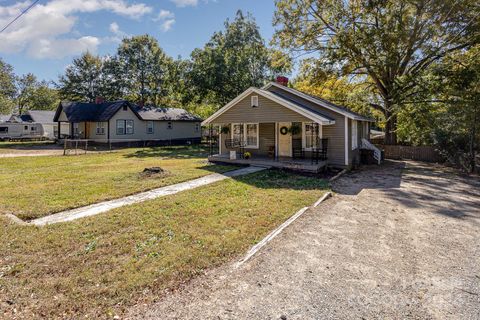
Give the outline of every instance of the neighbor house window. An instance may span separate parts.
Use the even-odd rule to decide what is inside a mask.
[[[116,131],[117,135],[124,135],[125,133],[125,120],[117,120],[116,123]]]
[[[96,125],[96,134],[99,135],[104,135],[105,133],[105,122],[97,122]]]
[[[153,134],[154,132],[154,121],[147,121],[147,134]]]
[[[134,132],[134,124],[133,120],[117,120],[116,123],[116,129],[117,135],[133,134]]]
[[[195,132],[199,132],[200,130],[200,124],[199,123],[195,123]]]
[[[304,146],[303,146],[306,150],[310,150],[313,148],[318,147],[319,139],[320,137],[321,139],[321,127],[319,124],[313,123],[303,123],[302,137],[302,141],[304,141]]]
[[[358,129],[357,122],[356,120],[352,120],[352,132],[351,136],[352,140],[352,150],[354,150],[358,148]]]
[[[35,131],[38,129],[34,126],[32,126],[31,129],[31,131]]]
[[[24,126],[24,129],[25,131],[28,130],[28,126]]]
[[[251,107],[258,107],[258,96],[251,96]]]
[[[258,148],[259,138],[259,127],[258,123],[248,123],[244,124],[232,124],[232,139],[237,139],[244,142],[246,148]]]
[[[75,135],[78,135],[79,133],[79,123],[73,123],[73,131]]]
[[[132,120],[126,120],[126,126],[125,124],[126,130],[126,134],[133,134],[134,132],[134,121]]]
[[[8,133],[8,127],[0,127],[0,133]]]
[[[167,124],[167,129],[173,129],[173,125],[171,121],[170,120]]]

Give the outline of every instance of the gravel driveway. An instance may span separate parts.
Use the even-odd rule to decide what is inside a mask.
[[[211,271],[175,292],[167,294],[154,305],[140,305],[131,310],[130,317],[144,319],[409,319],[480,319],[480,181],[445,172],[444,168],[412,162],[390,162],[380,167],[370,167],[342,177],[334,185],[336,195],[314,210],[309,211],[264,248],[261,253],[238,270],[233,269],[233,263]]]

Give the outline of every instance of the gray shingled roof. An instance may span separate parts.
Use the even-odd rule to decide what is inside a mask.
[[[301,103],[298,101],[291,98],[290,96],[281,94],[277,92],[271,91],[268,92],[283,99],[288,101],[288,102],[292,103],[301,108],[314,113],[331,121],[335,121],[335,119],[324,114],[320,112],[316,109],[310,107],[306,105]]]
[[[28,113],[33,121],[33,122],[46,124],[49,123],[54,123],[54,121],[55,111],[34,110],[33,110],[30,110],[26,113]]]
[[[139,119],[144,120],[175,121],[201,121],[201,119],[193,115],[182,109],[174,108],[159,108],[151,106],[140,107],[140,106],[132,104],[127,101],[116,101],[112,102],[105,102],[100,104],[77,102],[62,102],[57,110],[53,121],[58,121],[62,108],[70,122],[100,122],[107,121],[122,107],[126,105],[136,114]]]
[[[136,105],[136,110],[137,112],[143,120],[149,120],[172,121],[202,121],[202,119],[187,112],[186,110],[178,108],[161,108],[150,106],[146,106],[142,108]]]

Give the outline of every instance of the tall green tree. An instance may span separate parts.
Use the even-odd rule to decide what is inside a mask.
[[[167,56],[160,47],[156,39],[148,35],[141,35],[123,39],[118,49],[118,60],[123,69],[123,74],[125,78],[126,82],[127,95],[133,100],[143,103],[148,103],[156,105],[161,105],[166,94],[167,90],[165,82],[167,75],[168,69],[172,63],[172,59]]]
[[[103,81],[104,74],[103,70],[104,66],[104,60],[99,56],[86,52],[79,57],[74,59],[71,65],[66,68],[65,74],[60,76],[57,86],[61,97],[63,99],[74,101],[85,101],[94,102],[96,97],[105,96],[104,79]]]
[[[225,29],[214,33],[209,42],[201,49],[196,49],[191,53],[192,66],[189,76],[198,99],[218,105],[223,105],[251,86],[262,86],[266,80],[271,78],[275,72],[280,72],[287,63],[282,65],[274,64],[273,61],[278,63],[279,59],[273,60],[274,55],[267,47],[260,33],[258,25],[250,14],[244,15],[242,11],[238,11],[234,20],[225,22]]]
[[[477,0],[413,0],[409,1],[383,0],[338,1],[334,0],[276,0],[276,8],[274,24],[278,29],[273,40],[282,47],[297,52],[307,52],[318,56],[317,67],[334,70],[344,75],[351,74],[364,75],[371,84],[372,93],[381,99],[381,104],[371,103],[372,107],[382,112],[385,119],[386,143],[394,145],[397,141],[397,119],[399,111],[417,96],[417,79],[431,64],[449,53],[471,46],[478,41],[479,16]]]
[[[435,134],[436,143],[450,159],[471,172],[475,170],[477,154],[480,146],[480,44],[473,48],[452,54],[433,67],[434,82],[433,87],[439,110],[443,111],[437,116]]]
[[[13,71],[13,67],[5,62],[0,58],[0,113],[10,113],[14,105],[14,98],[16,93],[15,80],[15,75]]]

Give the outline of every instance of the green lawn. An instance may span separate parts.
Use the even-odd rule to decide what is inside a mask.
[[[241,257],[248,249],[299,209],[312,203],[325,192],[328,183],[315,177],[308,177],[272,170],[268,170],[250,175],[222,181],[208,186],[114,210],[104,214],[63,224],[40,227],[14,225],[0,216],[0,317],[11,318],[14,308],[19,318],[110,318],[115,315],[121,315],[126,308],[138,301],[148,302],[160,295],[166,288],[172,288],[212,267]],[[196,160],[184,160],[187,166]],[[117,161],[128,161],[129,157]]]
[[[174,147],[135,149],[128,149],[112,152],[74,156],[55,156],[8,158],[0,158],[0,213],[12,213],[23,219],[32,219],[68,209],[86,205],[101,201],[120,197],[163,186],[185,181],[215,172],[224,172],[236,168],[232,166],[209,165],[206,161],[207,151],[201,147]],[[168,171],[166,175],[146,176],[141,173],[145,167],[159,166]]]

